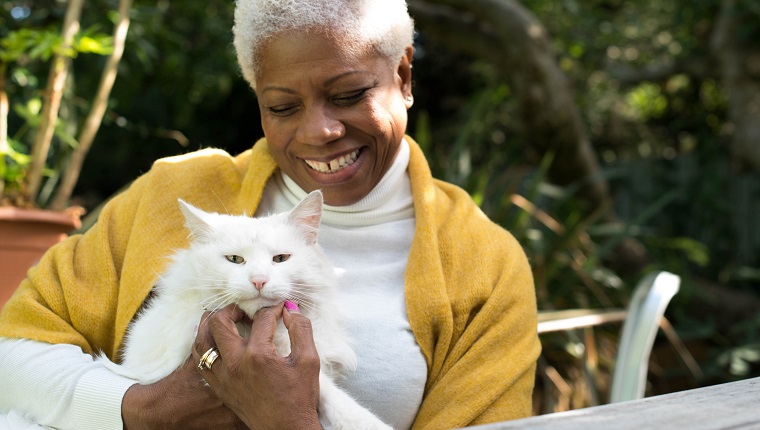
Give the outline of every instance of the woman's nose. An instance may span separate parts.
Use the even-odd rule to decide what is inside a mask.
[[[321,106],[312,106],[304,109],[298,129],[296,138],[301,142],[312,145],[323,145],[339,138],[345,134],[345,128],[343,124],[332,116],[330,111],[327,107]]]

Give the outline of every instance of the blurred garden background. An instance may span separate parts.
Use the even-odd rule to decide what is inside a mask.
[[[636,282],[652,270],[666,270],[682,276],[681,290],[667,310],[668,330],[657,337],[649,371],[647,396],[760,376],[760,79],[760,0],[522,0],[409,0],[418,29],[414,66],[414,105],[410,112],[409,134],[424,148],[435,176],[465,187],[491,218],[516,234],[531,258],[540,310],[625,307]],[[262,136],[256,99],[237,69],[232,42],[233,0],[135,0],[129,4],[129,29],[123,54],[102,121],[70,201],[86,208],[92,220],[103,202],[149,168],[157,158],[215,146],[237,155]],[[6,194],[18,189],[40,119],[51,64],[59,46],[67,2],[52,0],[3,0],[0,9],[0,91],[7,96],[7,124],[0,168]],[[38,205],[47,207],[61,181],[60,172],[79,143],[80,133],[114,44],[113,31],[119,19],[117,0],[87,0],[78,19],[79,31],[66,55],[70,65]],[[620,325],[611,324],[588,330],[541,335],[544,348],[537,375],[536,414],[605,403]]]

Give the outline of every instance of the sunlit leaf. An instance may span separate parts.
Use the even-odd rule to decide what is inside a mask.
[[[78,52],[87,53],[93,53],[101,55],[107,55],[113,52],[112,38],[96,38],[85,36],[79,39],[75,47]]]

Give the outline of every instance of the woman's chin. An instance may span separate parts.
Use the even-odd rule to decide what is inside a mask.
[[[303,186],[306,184],[298,184],[307,192],[319,189],[323,192],[325,204],[332,206],[343,206],[352,204],[360,200],[368,194],[371,190],[371,182],[368,175],[363,174],[361,166],[358,162],[330,174],[317,171],[307,167],[310,180],[308,186]]]

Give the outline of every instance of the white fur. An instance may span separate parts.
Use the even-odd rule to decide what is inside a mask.
[[[216,310],[234,302],[250,316],[263,307],[290,300],[298,303],[302,313],[311,320],[315,342],[321,361],[319,415],[335,429],[386,429],[390,428],[334,384],[334,380],[344,372],[356,370],[356,356],[350,345],[350,340],[340,325],[339,310],[332,304],[337,282],[336,272],[323,253],[316,240],[322,209],[322,193],[316,191],[311,193],[290,212],[259,218],[207,213],[180,200],[180,206],[190,233],[191,242],[189,248],[177,251],[168,269],[158,282],[155,289],[156,295],[130,326],[123,347],[123,362],[117,366],[102,355],[101,360],[115,372],[147,384],[160,380],[181,366],[189,358],[197,326],[205,309]],[[275,344],[280,355],[287,355],[291,350],[285,326],[280,321],[275,336]],[[251,282],[252,277],[267,280],[260,292]],[[273,256],[289,254],[287,261],[274,262]]]

